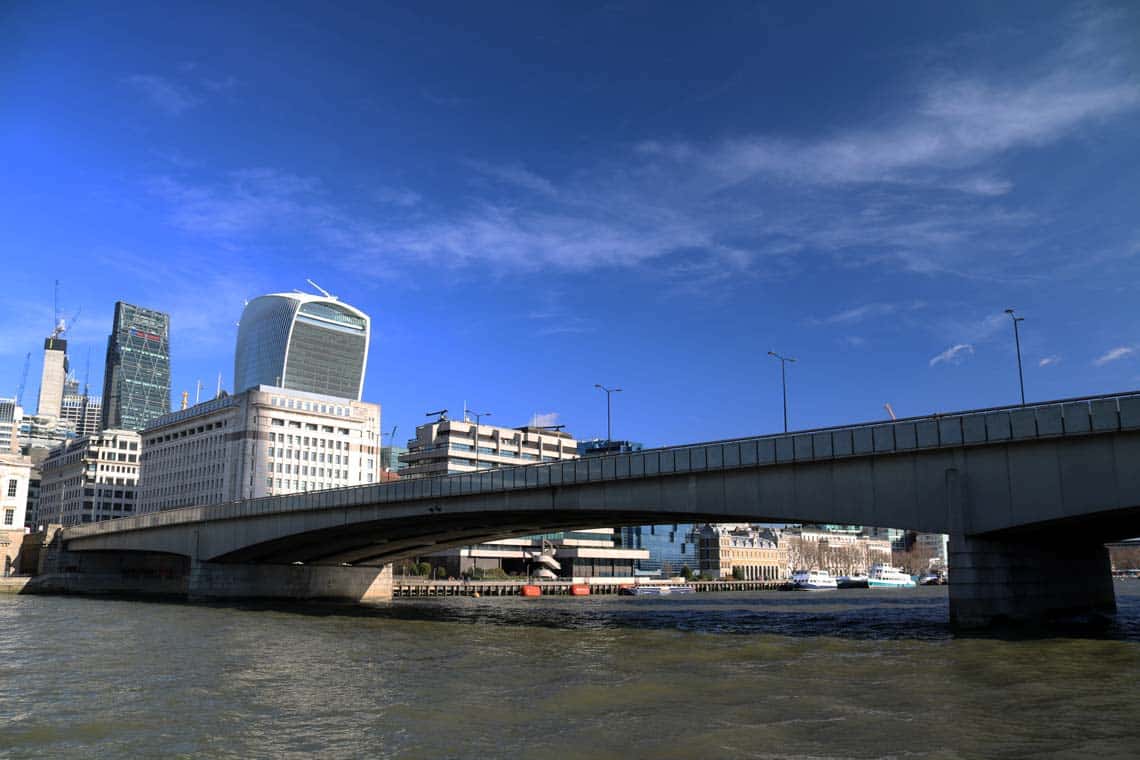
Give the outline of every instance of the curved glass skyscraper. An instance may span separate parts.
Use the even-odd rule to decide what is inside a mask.
[[[361,311],[334,298],[302,293],[279,293],[259,297],[247,303],[240,321],[235,355],[234,392],[238,393],[261,384],[350,399],[360,400],[362,391],[370,338],[370,318]]]

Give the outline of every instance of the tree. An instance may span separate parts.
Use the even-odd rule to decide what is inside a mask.
[[[734,580],[745,580],[745,574],[743,568],[739,567],[732,567],[732,576]]]
[[[691,581],[694,575],[693,571],[686,563],[681,570],[681,576],[687,581]]]

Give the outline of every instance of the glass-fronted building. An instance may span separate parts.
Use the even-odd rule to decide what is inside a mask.
[[[696,573],[699,563],[699,533],[701,526],[697,524],[660,524],[654,525],[624,527],[620,529],[620,544],[622,548],[645,550],[649,552],[648,558],[637,560],[637,569],[640,573],[667,576],[679,575],[686,565]]]
[[[262,385],[271,386],[360,401],[363,386],[370,336],[370,317],[359,310],[332,297],[297,293],[278,293],[255,298],[246,305],[240,321],[235,355],[234,392],[238,393]]]
[[[169,314],[120,301],[115,304],[113,327],[108,343],[104,373],[101,421],[101,429],[141,430],[153,419],[170,411],[170,375]]]

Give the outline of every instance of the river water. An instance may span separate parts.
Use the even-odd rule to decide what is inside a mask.
[[[948,630],[946,589],[730,594],[656,598],[590,597],[400,600],[379,608],[215,606],[120,600],[0,595],[0,757],[514,758],[520,760],[579,758],[1007,758],[1140,757],[1140,582],[1118,583],[1119,616],[1111,627],[1095,635],[1072,631],[1046,638],[953,636]]]

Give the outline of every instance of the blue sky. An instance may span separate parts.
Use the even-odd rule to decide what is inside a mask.
[[[246,298],[305,286],[306,276],[372,315],[374,334],[365,398],[384,405],[384,427],[406,438],[428,410],[469,404],[503,424],[523,424],[537,412],[583,438],[605,434],[605,402],[594,382],[624,387],[614,404],[615,435],[660,444],[773,432],[781,427],[779,364],[765,355],[770,348],[799,359],[789,371],[790,424],[798,428],[882,418],[888,401],[901,416],[1016,402],[1018,378],[1007,306],[1021,312],[1027,396],[1038,400],[1140,388],[1140,12],[1133,4],[964,3],[785,4],[717,3],[370,3],[330,10],[326,4],[113,4],[95,11],[89,4],[12,3],[0,8],[0,245],[7,287],[0,303],[0,393],[14,393],[26,351],[34,352],[25,404],[35,404],[41,343],[52,322],[52,280],[59,278],[64,315],[82,310],[70,342],[80,376],[90,351],[92,387],[101,388],[102,358],[115,299],[171,312],[174,393],[231,381],[234,328]]]

